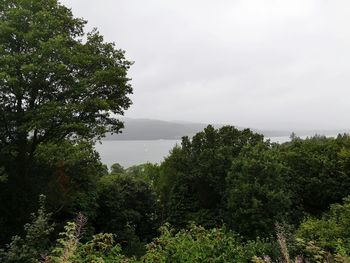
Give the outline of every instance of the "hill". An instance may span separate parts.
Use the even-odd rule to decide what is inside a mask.
[[[179,121],[173,121],[175,122],[149,119],[140,119],[124,118],[125,129],[124,127],[121,134],[108,134],[104,139],[105,140],[172,140],[181,139],[182,136],[192,136],[198,132],[203,130],[208,124],[204,123],[195,123]],[[267,137],[274,137],[289,136],[294,131],[299,136],[309,136],[317,134],[324,135],[335,135],[339,133],[349,132],[346,130],[296,130],[291,129],[281,130],[265,130],[253,129],[253,131],[263,134]],[[213,124],[217,129],[225,124]],[[233,125],[240,129],[244,128],[231,124],[227,125]]]
[[[201,123],[189,123],[171,122],[158,120],[142,119],[131,119],[127,118],[123,120],[125,127],[120,134],[108,134],[103,140],[157,140],[162,139],[166,140],[181,139],[181,137],[186,135],[191,136],[200,131],[204,129],[208,125]]]

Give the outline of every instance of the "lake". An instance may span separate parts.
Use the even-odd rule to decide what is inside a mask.
[[[96,149],[100,154],[102,162],[109,167],[114,163],[118,163],[126,168],[130,166],[144,163],[148,162],[155,163],[159,163],[168,155],[170,150],[177,144],[181,142],[180,140],[142,140],[122,141],[104,141],[100,144],[96,144]],[[289,136],[282,136],[280,137],[270,137],[269,139],[273,142],[277,142],[281,143],[285,142],[289,140]]]

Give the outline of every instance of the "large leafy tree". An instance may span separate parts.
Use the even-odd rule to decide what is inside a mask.
[[[31,201],[38,192],[38,187],[45,187],[45,182],[37,183],[39,175],[44,170],[39,168],[48,164],[41,163],[42,157],[57,145],[62,145],[69,141],[71,146],[87,143],[91,144],[95,139],[99,139],[107,132],[119,132],[124,124],[115,116],[122,115],[131,103],[128,95],[133,92],[127,74],[131,63],[124,57],[124,51],[117,49],[113,43],[106,43],[101,35],[95,30],[87,34],[84,31],[85,20],[74,17],[71,11],[56,0],[2,0],[0,4],[0,175],[3,182],[7,177],[7,181],[0,184],[0,199],[2,204],[6,203],[8,209],[1,208],[0,226],[5,225],[9,229],[8,223],[16,219],[27,220],[23,217],[29,213]],[[67,159],[57,170],[66,171]],[[84,172],[75,170],[76,175]]]
[[[173,224],[177,227],[182,227],[190,221],[193,221],[204,226],[209,227],[222,223],[225,209],[224,197],[226,193],[226,180],[227,174],[230,169],[232,162],[246,145],[255,145],[263,141],[263,136],[252,132],[248,129],[243,130],[239,130],[231,126],[227,126],[217,129],[209,125],[204,131],[197,133],[191,140],[187,137],[183,137],[181,146],[176,147],[160,166],[160,175],[156,179],[155,185],[160,197],[162,203],[163,209],[162,217]]]
[[[124,52],[115,48],[114,44],[104,42],[102,37],[96,30],[85,35],[84,28],[86,21],[73,17],[71,11],[54,0],[5,0],[0,3],[0,132],[1,149],[7,149],[3,154],[12,153],[20,163],[20,175],[26,175],[27,164],[33,156],[38,145],[50,141],[59,141],[65,138],[78,138],[89,139],[101,137],[106,131],[118,132],[123,125],[114,115],[121,114],[130,106],[131,102],[127,95],[132,92],[127,75],[127,71],[131,63],[124,58]]]
[[[233,162],[229,173],[227,177],[227,217],[226,221],[231,228],[245,237],[253,239],[257,236],[267,236],[272,235],[275,223],[282,222],[289,222],[292,205],[293,193],[289,187],[290,169],[280,159],[277,151],[271,148],[267,141],[258,145],[245,147],[237,158]]]
[[[290,168],[292,175],[291,187],[295,193],[296,199],[302,209],[307,213],[313,215],[318,216],[328,209],[330,204],[341,202],[343,198],[350,194],[350,178],[349,174],[350,152],[350,138],[346,135],[342,136],[340,135],[336,138],[328,138],[317,136],[308,139],[302,140],[296,138],[290,142],[284,144],[279,147],[279,154],[284,161]]]

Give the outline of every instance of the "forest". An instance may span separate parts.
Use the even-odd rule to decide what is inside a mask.
[[[74,17],[71,11],[56,0],[2,0],[0,7],[0,262],[251,262],[259,263],[286,262],[350,262],[350,136],[343,133],[332,139],[317,135],[303,140],[292,133],[290,141],[282,144],[272,143],[262,135],[251,130],[225,126],[219,128],[209,125],[192,137],[183,136],[181,141],[160,164],[148,163],[125,168],[116,162],[110,169],[103,164],[94,146],[107,133],[120,133],[124,124],[118,119],[131,105],[132,87],[127,73],[133,63],[125,58],[125,52],[117,48],[114,43],[105,42],[103,36],[95,29],[88,33],[84,32],[85,20]]]

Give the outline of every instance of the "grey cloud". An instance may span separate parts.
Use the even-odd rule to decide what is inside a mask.
[[[218,123],[232,123],[237,125],[261,128],[279,127],[332,129],[336,128],[350,128],[350,119],[347,115],[350,111],[350,105],[346,99],[349,95],[350,71],[350,34],[348,27],[350,20],[348,13],[350,2],[345,0],[334,1],[324,0],[238,0],[234,1],[190,0],[99,0],[64,0],[63,3],[72,9],[75,15],[86,18],[89,22],[88,28],[97,27],[107,40],[116,42],[118,47],[126,50],[129,59],[136,61],[129,74],[133,78],[134,94],[132,98],[134,104],[126,115],[130,117],[138,117]]]

